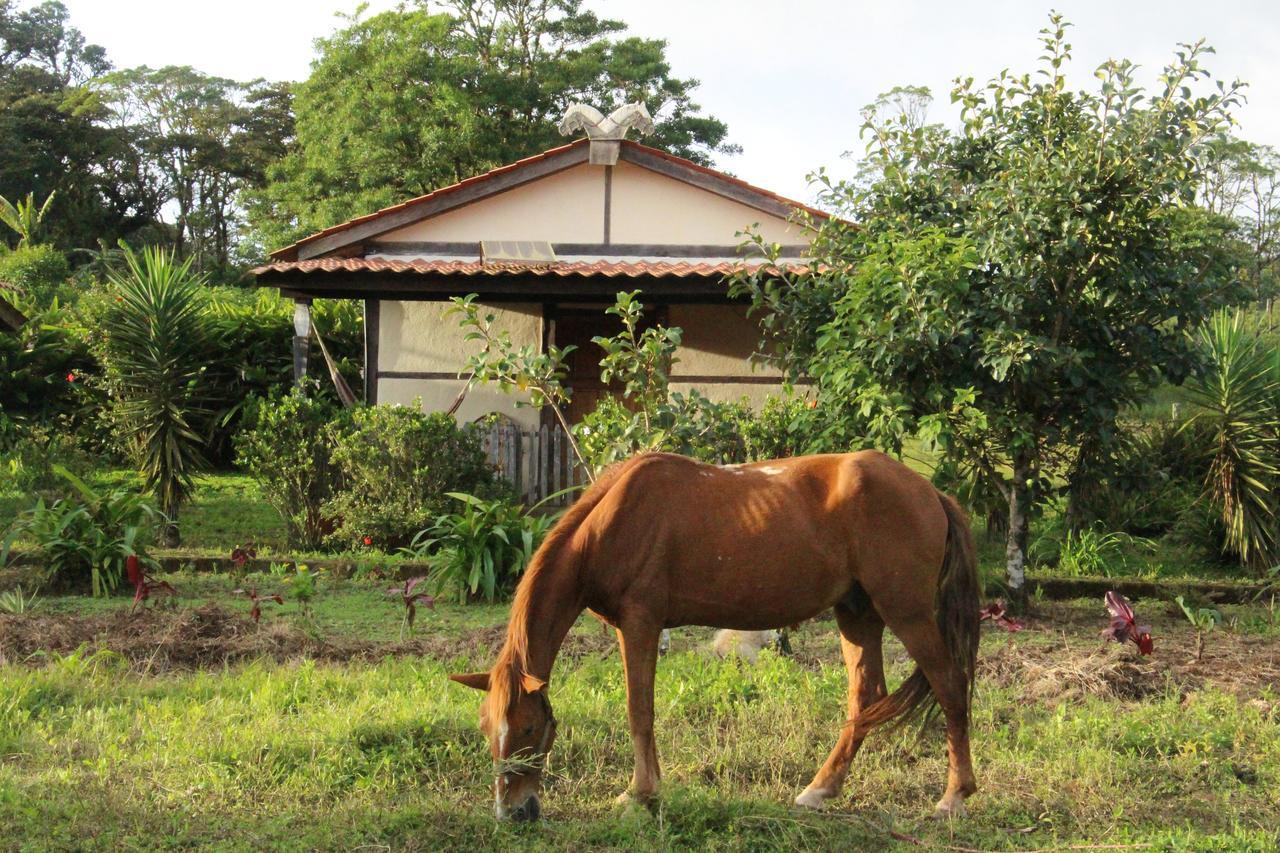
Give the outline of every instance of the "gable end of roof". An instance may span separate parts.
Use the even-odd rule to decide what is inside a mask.
[[[320,231],[269,255],[273,261],[302,261],[349,252],[362,241],[506,191],[588,162],[589,140],[584,139],[517,161],[436,191]],[[623,140],[619,158],[635,165],[782,219],[787,219],[798,213],[821,219],[829,219],[828,213],[768,191],[713,169],[630,140]]]

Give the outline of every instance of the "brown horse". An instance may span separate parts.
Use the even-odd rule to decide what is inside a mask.
[[[978,589],[972,535],[961,509],[921,476],[884,454],[866,451],[718,467],[670,454],[645,454],[612,468],[569,509],[538,550],[517,589],[505,644],[490,672],[451,676],[455,681],[487,691],[479,719],[498,767],[494,801],[498,817],[538,818],[542,766],[557,731],[546,688],[558,650],[577,617],[588,608],[617,629],[623,658],[636,769],[627,796],[646,802],[656,795],[660,776],[654,740],[653,689],[660,631],[688,624],[759,631],[793,625],[834,606],[849,678],[848,720],[827,760],[795,802],[814,809],[839,793],[851,761],[869,730],[878,724],[933,710],[935,699],[945,716],[949,759],[948,786],[936,809],[940,815],[964,815],[963,799],[976,790],[968,743],[968,715],[978,642]],[[899,637],[918,667],[891,695],[885,685],[881,644],[886,625]]]

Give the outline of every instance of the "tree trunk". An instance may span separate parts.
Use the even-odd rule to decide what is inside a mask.
[[[1009,490],[1009,519],[1006,537],[1006,572],[1009,595],[1014,605],[1020,605],[1026,600],[1025,581],[1025,568],[1029,535],[1029,516],[1032,497],[1029,482],[1032,476],[1032,467],[1028,453],[1021,451],[1014,456],[1013,473]]]
[[[165,510],[165,519],[161,528],[161,540],[164,547],[169,548],[176,548],[181,544],[180,531],[178,525],[178,507],[174,506]]]

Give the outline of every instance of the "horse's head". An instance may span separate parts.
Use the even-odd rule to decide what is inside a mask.
[[[536,820],[540,815],[539,791],[546,757],[556,736],[556,723],[547,694],[545,681],[526,674],[519,675],[509,671],[500,675],[488,672],[450,675],[451,680],[486,692],[480,711],[480,727],[488,737],[497,773],[495,784],[495,809],[497,817],[519,820]]]

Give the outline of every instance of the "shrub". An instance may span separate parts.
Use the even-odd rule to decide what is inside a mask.
[[[235,437],[238,464],[258,482],[264,497],[285,521],[288,541],[291,546],[312,550],[320,548],[326,536],[333,532],[334,524],[324,507],[338,493],[342,481],[341,472],[332,458],[335,434],[343,432],[349,426],[349,415],[331,400],[296,391],[286,394],[251,400],[245,410],[242,430]]]
[[[741,430],[748,458],[752,460],[773,459],[826,451],[830,449],[826,435],[829,426],[823,413],[816,408],[816,399],[808,400],[793,394],[769,397],[758,412],[748,411],[741,421]],[[838,450],[847,450],[849,446],[840,446]]]
[[[12,545],[19,536],[25,536],[37,547],[51,584],[60,588],[91,588],[94,596],[105,596],[116,589],[125,573],[128,558],[136,555],[142,564],[154,568],[156,564],[145,553],[156,525],[164,518],[138,494],[122,489],[99,493],[65,469],[58,467],[57,471],[73,488],[74,496],[58,500],[48,505],[41,499],[15,522],[0,551],[0,564],[6,562]]]
[[[694,390],[687,395],[675,392],[651,408],[646,417],[615,397],[604,397],[575,429],[584,456],[596,471],[643,451],[657,450],[683,454],[716,464],[744,462],[748,457],[741,426],[751,418],[751,410],[744,403],[727,403],[712,401]]]
[[[542,505],[558,495],[550,496],[529,510],[501,498],[485,500],[469,494],[449,493],[449,497],[463,504],[459,511],[443,514],[428,528],[420,532],[406,551],[417,558],[429,558],[433,564],[429,585],[437,595],[446,590],[456,593],[461,602],[478,595],[491,602],[499,592],[509,590],[527,566],[539,544],[556,521],[559,515],[541,515],[536,512]],[[406,586],[406,604],[411,590]]]
[[[0,280],[18,288],[32,305],[40,309],[48,308],[57,297],[66,302],[67,297],[74,295],[65,287],[70,274],[70,266],[65,255],[48,243],[27,246],[22,246],[6,253],[0,253]]]
[[[417,533],[430,525],[448,507],[448,492],[465,492],[487,499],[507,493],[509,486],[497,479],[483,452],[479,431],[470,426],[460,427],[450,415],[440,412],[426,414],[417,406],[380,406],[352,408],[349,429],[330,431],[333,442],[332,460],[340,473],[341,488],[325,508],[338,524],[328,539],[330,545],[341,550],[353,548],[365,543],[387,551],[407,546]]]
[[[31,495],[38,494],[47,495],[65,486],[65,480],[56,472],[59,462],[62,467],[75,473],[81,473],[90,467],[89,459],[73,438],[43,427],[37,427],[9,443],[8,449],[0,454],[0,474],[8,477],[7,486],[20,493]],[[5,445],[0,439],[0,448]]]
[[[0,433],[0,450],[34,429],[55,425],[64,433],[73,430],[86,413],[86,398],[93,395],[85,386],[85,376],[95,371],[95,364],[82,341],[68,327],[68,311],[59,307],[29,313],[29,321],[15,334],[0,334],[0,412],[11,426]]]
[[[1174,529],[1198,498],[1208,465],[1211,437],[1204,425],[1196,422],[1182,423],[1161,420],[1125,425],[1119,440],[1120,447],[1094,486],[1075,509],[1081,522],[1140,536],[1160,536]]]

